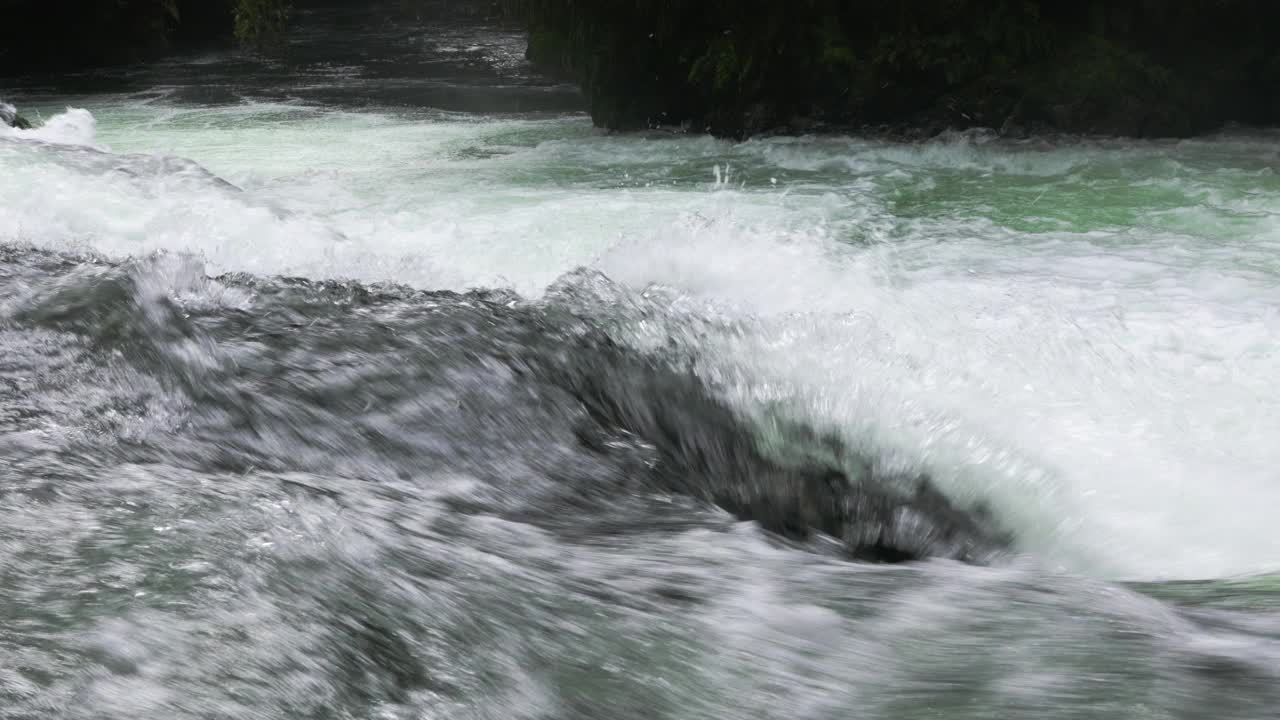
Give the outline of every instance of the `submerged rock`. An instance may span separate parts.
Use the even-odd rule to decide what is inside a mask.
[[[0,103],[0,119],[5,125],[19,129],[29,129],[33,126],[27,120],[17,113],[16,109],[11,105]]]
[[[100,268],[80,279],[52,281],[12,315],[20,326],[74,335],[100,350],[94,354],[174,389],[183,412],[180,430],[120,446],[120,461],[177,463],[185,467],[242,473],[258,471],[331,478],[339,495],[353,478],[385,486],[387,493],[404,484],[466,481],[469,491],[447,494],[450,512],[503,518],[579,543],[617,542],[620,537],[651,534],[657,528],[727,527],[730,517],[752,522],[774,537],[862,562],[900,562],[937,558],[984,564],[1000,556],[1012,543],[983,509],[958,505],[923,474],[886,470],[874,455],[850,446],[836,433],[784,414],[762,423],[736,409],[680,358],[685,351],[643,351],[614,340],[607,327],[626,316],[612,309],[596,320],[577,316],[577,306],[560,296],[532,305],[509,293],[416,292],[405,288],[236,276],[219,278],[219,291],[254,297],[252,308],[178,305],[151,292],[157,278],[188,277],[205,284],[201,269],[163,259]],[[25,273],[65,273],[55,257],[13,250]]]
[[[569,391],[586,409],[595,430],[614,429],[641,440],[655,451],[647,463],[650,484],[715,505],[743,520],[753,521],[766,531],[801,543],[823,536],[837,540],[851,559],[887,564],[942,557],[982,565],[1001,555],[1013,542],[998,526],[985,507],[962,508],[946,497],[926,474],[907,476],[877,470],[872,458],[859,456],[836,435],[824,433],[802,422],[778,419],[776,429],[792,457],[778,457],[762,445],[758,431],[715,395],[697,375],[617,345],[602,335],[589,333],[579,337],[569,361],[563,356],[545,378]],[[585,442],[605,453],[609,442]]]

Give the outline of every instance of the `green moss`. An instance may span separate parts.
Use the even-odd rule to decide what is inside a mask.
[[[692,65],[688,74],[688,81],[693,84],[706,86],[715,94],[724,94],[730,92],[744,82],[750,75],[751,66],[749,56],[745,66],[737,51],[732,35],[723,35],[714,40],[709,47]]]
[[[289,5],[283,0],[235,0],[233,8],[234,30],[236,38],[246,45],[261,47],[279,44],[283,38],[290,10]]]

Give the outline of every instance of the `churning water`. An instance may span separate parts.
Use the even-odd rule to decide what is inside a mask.
[[[1280,710],[1280,288],[1280,135],[1243,132],[1184,142],[1059,139],[1013,142],[970,133],[914,145],[846,137],[764,139],[736,144],[691,135],[604,135],[574,111],[576,97],[523,65],[519,36],[458,22],[375,33],[384,54],[369,58],[370,35],[310,57],[326,34],[300,37],[292,66],[218,54],[108,77],[115,92],[70,96],[58,89],[87,79],[25,80],[6,97],[43,126],[0,135],[0,718],[1274,718]]]

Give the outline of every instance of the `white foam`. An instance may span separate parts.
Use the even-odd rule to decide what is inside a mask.
[[[587,264],[639,290],[652,282],[670,286],[683,305],[736,318],[747,331],[706,340],[706,368],[748,413],[779,403],[907,465],[926,468],[959,497],[989,499],[1041,561],[1102,576],[1203,577],[1276,569],[1280,538],[1271,528],[1280,499],[1280,350],[1280,179],[1268,171],[1275,147],[1243,137],[1187,143],[1004,144],[973,136],[913,147],[849,139],[780,139],[735,145],[701,138],[659,139],[596,134],[582,119],[544,120],[326,113],[286,105],[187,110],[125,103],[99,108],[96,138],[91,114],[71,110],[43,125],[46,137],[10,134],[0,145],[0,236],[54,248],[88,247],[114,256],[181,250],[203,257],[211,274],[228,270],[397,281],[431,289],[506,284],[534,297],[561,274]]]
[[[47,122],[28,129],[21,129],[0,123],[0,138],[8,137],[16,139],[33,140],[51,143],[77,145],[93,145],[96,134],[96,120],[88,110],[77,108],[67,108],[66,110],[51,117]]]
[[[1280,536],[1271,531],[1280,497],[1280,447],[1271,439],[1280,428],[1280,351],[1272,340],[1280,335],[1280,290],[1273,275],[1233,274],[1222,268],[1202,275],[1161,260],[1159,246],[1129,253],[1097,249],[1090,238],[1029,238],[1021,253],[988,239],[960,239],[945,245],[907,243],[852,250],[816,233],[773,243],[727,220],[686,233],[669,231],[620,247],[601,264],[610,274],[638,286],[653,282],[677,285],[699,301],[752,320],[752,331],[728,335],[707,349],[707,374],[728,387],[747,411],[780,403],[912,468],[928,470],[959,498],[990,500],[1035,556],[1070,569],[1121,577],[1204,577],[1276,569]],[[988,226],[983,234],[997,239],[1002,231]]]

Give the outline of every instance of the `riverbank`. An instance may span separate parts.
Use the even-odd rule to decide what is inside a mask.
[[[870,129],[910,138],[931,136],[947,129],[990,128],[1006,135],[1069,133],[1143,137],[1182,137],[1215,131],[1229,123],[1271,125],[1280,120],[1280,47],[1270,42],[1271,29],[1280,24],[1280,6],[1255,0],[1181,3],[1172,8],[1138,1],[1081,3],[1067,7],[1036,0],[989,3],[953,0],[913,3],[909,10],[890,2],[849,3],[821,0],[785,4],[674,0],[587,4],[558,0],[513,0],[507,3],[531,28],[529,55],[536,62],[572,73],[584,88],[597,126],[622,130],[671,125],[736,138],[761,134]]]

